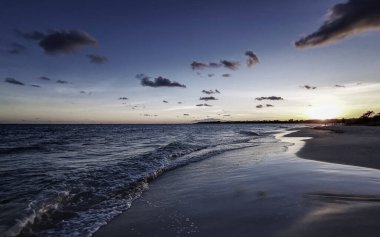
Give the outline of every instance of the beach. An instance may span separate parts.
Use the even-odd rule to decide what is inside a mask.
[[[380,236],[380,227],[377,222],[380,217],[380,180],[379,163],[377,156],[380,145],[379,128],[367,127],[326,127],[317,129],[311,128],[304,128],[276,134],[277,143],[263,143],[257,146],[226,152],[166,173],[149,184],[148,190],[132,203],[132,207],[115,218],[95,232],[94,237],[111,236]]]
[[[307,140],[305,146],[296,154],[302,158],[348,165],[361,166],[371,168],[380,169],[380,127],[368,126],[326,126],[328,127],[310,128],[305,128],[286,136],[293,137],[309,137],[314,138]]]

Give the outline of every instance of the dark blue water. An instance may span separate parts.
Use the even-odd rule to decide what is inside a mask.
[[[5,236],[89,236],[101,226],[131,206],[133,201],[147,188],[149,181],[166,171],[231,150],[253,146],[263,142],[276,142],[271,134],[281,126],[276,125],[235,125],[221,124],[205,125],[0,125],[0,233]]]

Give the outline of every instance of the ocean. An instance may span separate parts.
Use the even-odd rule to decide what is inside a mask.
[[[191,125],[0,125],[0,233],[4,236],[90,236],[100,227],[130,207],[133,203],[149,186],[149,182],[163,173],[188,164],[212,157],[227,151],[257,146],[263,143],[276,143],[275,134],[292,125],[218,124],[195,124]]]

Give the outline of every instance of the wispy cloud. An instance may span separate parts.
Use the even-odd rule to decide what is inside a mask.
[[[345,86],[343,85],[339,85],[337,84],[333,86],[336,88],[345,88]]]
[[[200,97],[199,100],[209,101],[210,100],[219,100],[213,96],[209,96],[207,97]]]
[[[222,77],[231,77],[231,74],[227,73],[223,74],[222,73]]]
[[[168,104],[166,103],[170,103],[168,101],[164,100],[161,102]]]
[[[247,57],[247,66],[250,67],[251,67],[259,63],[260,62],[259,59],[256,54],[252,51],[246,51],[245,54]]]
[[[218,90],[217,89],[213,90],[202,90],[202,93],[209,95],[215,94],[219,94],[222,93]]]
[[[260,101],[266,100],[270,100],[274,101],[279,100],[285,100],[281,97],[275,96],[270,96],[266,97],[258,97],[254,99]]]
[[[208,67],[209,65],[206,63],[195,61],[194,60],[191,64],[192,71],[193,70],[202,70]]]
[[[3,80],[7,83],[13,84],[16,85],[24,86],[25,84],[15,79],[15,78],[8,77]]]
[[[337,4],[330,9],[327,15],[327,18],[319,29],[313,33],[301,38],[295,42],[295,46],[300,48],[317,46],[326,44],[346,38],[366,31],[378,29],[380,28],[380,0],[349,0],[345,3]]]
[[[45,76],[42,76],[38,78],[45,81],[49,81],[52,79],[50,78]]]
[[[206,103],[202,103],[204,104],[198,104],[195,106],[200,107],[211,107],[213,106]]]
[[[315,86],[308,85],[305,85],[301,87],[304,88],[308,90],[314,90],[318,88]]]
[[[41,86],[33,84],[31,86],[36,88],[40,88]]]
[[[257,105],[256,108],[260,108],[259,109],[263,108],[263,105]]]
[[[61,84],[67,84],[70,82],[63,80],[57,80],[56,83]]]
[[[87,57],[89,58],[91,63],[98,64],[103,64],[107,62],[108,62],[108,58],[104,56],[95,54],[88,54]]]
[[[118,100],[128,100],[128,98],[126,97],[119,97]]]
[[[237,70],[239,68],[240,64],[240,63],[236,61],[222,60],[220,62],[224,67],[229,69],[232,70]]]

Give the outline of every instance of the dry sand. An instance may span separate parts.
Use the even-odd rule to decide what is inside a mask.
[[[304,128],[297,132],[286,135],[289,137],[309,137],[314,138],[306,140],[305,146],[296,154],[302,158],[327,162],[373,168],[380,169],[380,127],[358,126],[325,126],[327,127]]]

